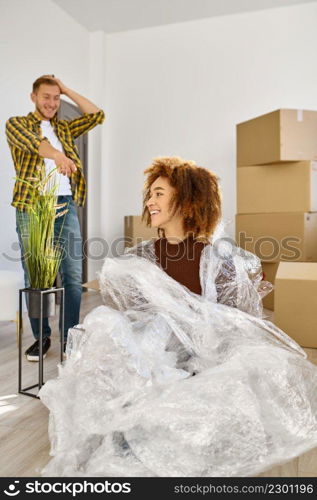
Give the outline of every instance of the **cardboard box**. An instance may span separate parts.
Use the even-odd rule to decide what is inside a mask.
[[[262,270],[264,274],[264,281],[268,281],[274,285],[275,283],[275,279],[279,264],[279,262],[274,263],[268,262],[262,262]],[[263,307],[272,311],[274,310],[274,288],[273,291],[269,293],[266,297],[264,297],[262,301],[263,305]]]
[[[254,214],[236,215],[236,240],[238,245],[255,254],[264,262],[292,261],[305,262],[317,262],[317,212],[309,213],[280,213]]]
[[[317,263],[299,263],[281,262],[276,275],[275,284],[275,324],[283,330],[299,344],[303,347],[317,348]]]
[[[98,279],[94,280],[84,283],[82,286],[88,289],[97,290],[95,291],[100,291],[99,284]]]
[[[241,167],[237,169],[237,213],[242,214],[263,213],[286,212],[313,212],[317,211],[317,162],[299,162],[276,164],[261,166],[251,166]]]
[[[142,241],[149,240],[152,238],[157,238],[158,236],[157,228],[150,228],[146,226],[146,224],[142,221],[141,216],[134,216],[124,216],[124,223],[125,247],[131,247]]]
[[[281,109],[244,122],[237,125],[237,166],[258,165],[288,161],[295,161],[312,160],[317,159],[317,111],[298,110],[288,109]]]

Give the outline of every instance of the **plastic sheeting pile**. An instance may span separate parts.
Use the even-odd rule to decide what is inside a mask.
[[[59,369],[59,378],[47,382],[40,392],[41,399],[50,410],[49,432],[52,458],[42,473],[48,476],[254,476],[275,464],[287,461],[317,445],[317,368],[306,360],[306,355],[296,343],[271,323],[262,319],[261,298],[270,287],[262,281],[258,258],[240,251],[234,257],[222,256],[210,246],[205,247],[201,260],[202,297],[193,294],[168,276],[154,262],[153,244],[146,243],[122,258],[106,259],[100,277],[100,283],[105,305],[97,307],[87,315],[80,329],[70,329],[68,344],[68,360]]]

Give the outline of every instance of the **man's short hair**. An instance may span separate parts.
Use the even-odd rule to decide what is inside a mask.
[[[45,84],[58,86],[58,84],[48,75],[43,75],[35,80],[33,84],[32,91],[34,93],[38,90],[41,84]]]

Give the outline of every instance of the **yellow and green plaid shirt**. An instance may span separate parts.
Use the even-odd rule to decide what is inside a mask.
[[[41,131],[41,120],[35,113],[31,112],[27,116],[15,117],[10,117],[6,124],[6,133],[16,172],[16,176],[20,179],[25,180],[29,177],[33,177],[36,168],[42,169],[44,162],[44,158],[39,155],[38,151],[40,144],[44,138]],[[79,117],[69,121],[65,120],[60,120],[55,116],[51,121],[54,130],[63,147],[65,155],[73,161],[77,168],[76,172],[71,175],[71,187],[74,200],[80,206],[84,206],[86,195],[86,185],[82,166],[74,140],[81,135],[87,132],[104,121],[105,116],[103,110],[93,113],[86,113]],[[23,210],[31,198],[30,187],[17,179],[14,186],[12,205]]]

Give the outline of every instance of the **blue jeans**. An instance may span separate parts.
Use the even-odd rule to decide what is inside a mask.
[[[65,292],[64,338],[66,342],[68,329],[79,323],[79,318],[82,288],[82,241],[79,222],[74,202],[71,196],[58,196],[58,204],[67,203],[69,211],[63,216],[56,218],[54,229],[55,236],[61,244],[63,248],[63,256],[59,271]],[[16,229],[19,239],[21,251],[21,259],[24,272],[25,287],[30,287],[23,255],[21,233],[21,229],[27,220],[28,213],[16,209]],[[35,339],[39,339],[39,319],[30,318],[30,322]],[[50,329],[48,318],[43,318],[43,338],[51,336],[51,327]],[[58,323],[61,329],[61,317]],[[63,207],[61,211],[66,209],[67,207]]]

